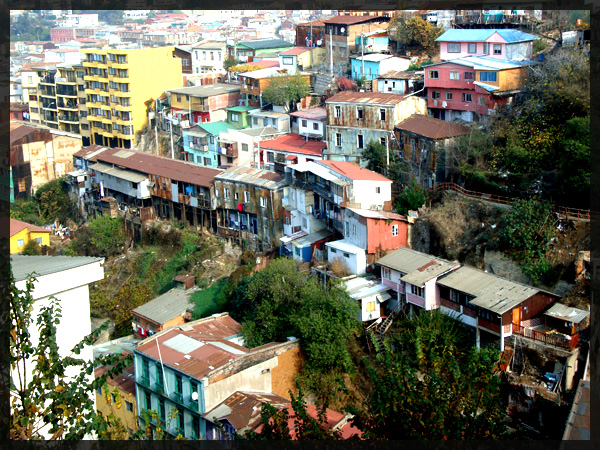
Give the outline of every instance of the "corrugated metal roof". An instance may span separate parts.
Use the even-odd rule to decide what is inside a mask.
[[[390,19],[382,16],[366,16],[344,15],[339,15],[332,18],[322,21],[326,24],[343,24],[350,25],[357,24],[365,22],[388,22]]]
[[[529,286],[502,278],[497,276],[472,267],[464,266],[438,279],[436,284],[451,288],[476,297],[470,303],[483,308],[501,314],[513,308],[532,296],[540,292],[551,293]]]
[[[490,38],[494,33],[498,33],[507,43],[512,43],[539,39],[538,37],[518,30],[506,29],[449,29],[436,39],[437,42],[483,42]]]
[[[236,166],[232,166],[221,174],[215,177],[215,180],[227,181],[244,183],[262,187],[263,188],[274,190],[278,189],[286,185],[285,178],[275,172],[259,169]]]
[[[468,134],[470,130],[468,127],[455,123],[434,118],[429,116],[414,114],[409,117],[395,126],[396,129],[409,131],[419,135],[434,139],[444,139]]]
[[[376,181],[393,182],[391,180],[378,173],[362,167],[354,163],[343,161],[321,160],[315,162],[315,164],[320,165],[327,166],[334,172],[355,181]]]
[[[311,108],[297,111],[289,114],[291,116],[309,119],[314,120],[325,120],[327,116],[326,108],[321,107],[316,108]]]
[[[260,146],[262,150],[265,149],[289,152],[308,155],[322,156],[322,152],[327,146],[327,142],[310,140],[294,133],[290,133],[277,138],[262,142]]]
[[[346,208],[349,210],[362,217],[372,218],[377,219],[387,219],[407,221],[407,217],[400,214],[390,212],[369,210],[354,208]]]
[[[21,281],[26,279],[30,274],[35,272],[36,276],[41,276],[64,271],[78,267],[99,262],[103,263],[105,258],[91,257],[52,256],[40,255],[34,255],[30,256],[20,255],[11,255],[11,268],[15,281]]]
[[[268,136],[280,133],[278,131],[278,130],[270,126],[266,127],[254,128],[250,128],[244,129],[238,131],[247,135],[252,136],[258,137],[263,136]]]
[[[418,73],[414,71],[396,71],[392,70],[376,77],[379,79],[421,79],[425,76],[420,72]]]
[[[235,127],[224,121],[218,121],[214,122],[203,123],[197,126],[201,129],[212,135],[219,136],[220,132],[226,132]]]
[[[310,245],[314,243],[327,237],[330,233],[326,230],[322,230],[314,233],[309,234],[305,236],[301,236],[291,241],[294,246],[303,247],[307,245]]]
[[[134,154],[125,158],[116,156],[117,153],[123,150],[119,148],[111,148],[95,156],[97,160],[106,162],[131,169],[146,174],[151,174],[200,186],[209,187],[213,184],[214,177],[223,172],[221,170],[204,167],[191,163],[137,151],[128,151]]]
[[[374,62],[378,62],[392,58],[395,60],[400,60],[403,58],[394,57],[393,55],[378,53],[371,53],[373,54],[368,54],[363,56],[359,56],[351,57],[351,59],[353,59],[361,61]]]
[[[292,47],[295,45],[282,39],[265,39],[263,40],[257,40],[245,41],[237,43],[237,48],[244,47],[250,48],[255,50],[264,49],[278,48],[287,47]]]
[[[250,106],[233,106],[235,107],[230,107],[226,109],[227,111],[240,112],[247,112],[258,109],[258,108]]]
[[[436,257],[408,248],[400,248],[388,254],[376,261],[376,264],[401,272],[405,274],[416,270],[431,261]]]
[[[201,347],[206,344],[205,343],[194,339],[188,336],[181,334],[179,334],[163,342],[163,346],[164,345],[181,353],[188,354]]]
[[[95,171],[99,172],[132,182],[141,182],[148,179],[147,175],[144,175],[133,172],[112,167],[106,164],[100,163],[94,164],[89,164],[89,171]]]
[[[294,47],[280,53],[280,55],[298,55],[309,51],[312,49],[309,47]]]
[[[469,67],[471,67],[476,70],[499,70],[512,69],[530,66],[538,64],[536,61],[509,61],[501,60],[485,56],[465,56],[467,57],[458,58],[437,63],[426,66],[425,67],[439,66],[446,64],[457,64]]]
[[[184,94],[189,95],[193,97],[199,97],[203,98],[232,92],[240,92],[240,85],[235,85],[220,83],[215,83],[207,85],[186,87],[171,89],[166,90],[165,92],[176,94]]]
[[[272,76],[282,76],[281,72],[279,67],[270,67],[266,68],[248,72],[240,73],[239,76],[243,78],[258,79],[264,78],[268,78]],[[287,75],[288,74],[282,74]]]
[[[489,92],[493,92],[498,90],[501,89],[497,86],[492,85],[485,83],[477,81],[474,81],[473,83],[478,86],[484,89]]]
[[[141,316],[159,324],[162,324],[172,319],[185,313],[186,310],[194,307],[194,303],[189,300],[190,293],[180,289],[172,289],[166,293],[132,310],[133,314]]]
[[[432,257],[429,261],[423,265],[403,276],[401,280],[416,286],[423,286],[426,282],[436,278],[452,270],[456,270],[461,265],[457,262],[452,262],[436,257]]]
[[[551,308],[547,310],[544,314],[564,321],[575,323],[579,323],[588,316],[589,316],[590,312],[578,308],[572,307],[557,303],[555,303]]]
[[[347,240],[338,240],[336,241],[328,242],[324,245],[331,247],[354,254],[363,254],[367,252],[362,248],[353,244]]]
[[[398,104],[406,98],[406,95],[392,94],[386,93],[366,92],[343,91],[338,93],[326,100],[326,104],[337,103],[364,103],[379,104],[383,105]]]
[[[300,172],[310,172],[326,180],[342,186],[350,184],[349,182],[341,178],[333,173],[329,168],[324,166],[318,165],[311,161],[306,161],[294,165],[288,166],[294,170]]]

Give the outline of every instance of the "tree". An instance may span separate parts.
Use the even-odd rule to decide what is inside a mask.
[[[397,199],[396,207],[396,211],[400,214],[406,215],[409,210],[416,210],[422,207],[426,200],[426,196],[421,186],[416,184],[414,180],[411,180],[411,184],[409,186],[405,186],[404,189]]]
[[[224,60],[223,65],[224,69],[228,71],[234,66],[239,65],[241,61],[237,59],[232,57],[229,57]]]
[[[457,338],[446,338],[442,331],[448,326],[437,315],[441,315],[440,311],[420,312],[431,317],[423,319],[420,325],[413,328],[411,339],[396,342],[399,347],[392,352],[387,345],[379,352],[375,364],[365,360],[374,389],[360,407],[352,406],[347,410],[355,415],[351,422],[363,432],[363,437],[369,439],[432,439],[437,440],[496,439],[505,435],[504,414],[500,394],[500,379],[492,374],[498,358],[498,351],[490,349],[479,350],[472,348],[465,352],[456,351]],[[443,339],[441,345],[429,333],[436,329],[440,330],[435,335]]]
[[[123,229],[123,219],[120,217],[111,217],[107,215],[102,215],[95,219],[91,220],[88,224],[89,228],[92,233],[90,242],[97,250],[98,256],[110,256],[120,252],[125,242],[125,235]]]
[[[357,306],[343,289],[336,286],[323,287],[317,280],[308,273],[299,271],[297,262],[288,258],[279,258],[272,261],[263,269],[250,277],[241,298],[236,305],[239,310],[232,309],[232,314],[238,314],[243,310],[242,330],[246,344],[250,347],[260,346],[273,341],[285,341],[290,335],[300,339],[306,358],[306,368],[318,372],[326,372],[333,369],[350,369],[352,365],[347,342],[353,338],[353,331],[359,324],[356,319],[357,313]]]
[[[40,255],[41,253],[41,248],[40,246],[35,240],[31,239],[25,245],[21,253],[23,255]]]
[[[361,159],[367,161],[367,168],[386,176],[396,183],[401,184],[406,174],[410,172],[408,165],[400,159],[396,153],[390,148],[388,148],[380,142],[374,141],[370,141],[361,154]],[[386,150],[388,154],[386,158]]]
[[[311,88],[305,77],[299,73],[295,75],[280,75],[270,77],[268,86],[264,89],[262,94],[264,103],[287,107],[291,112],[296,109],[295,104],[310,93]]]
[[[81,439],[92,434],[99,438],[110,438],[108,431],[119,423],[114,417],[103,417],[94,410],[94,391],[105,384],[107,378],[120,373],[131,361],[131,357],[123,359],[115,355],[102,356],[92,361],[77,358],[84,346],[92,344],[102,330],[106,327],[106,323],[74,347],[70,355],[61,357],[57,343],[56,328],[61,316],[61,308],[57,299],[51,296],[49,304],[41,308],[37,317],[32,316],[34,299],[32,295],[35,277],[28,277],[24,291],[17,288],[11,270],[10,279],[10,365],[11,369],[10,392],[11,415],[10,422],[10,439],[40,439],[46,431],[55,439]],[[110,370],[90,383],[95,365],[113,366]],[[33,343],[29,331],[35,327],[39,331],[38,343]],[[27,366],[31,371],[31,377],[27,378]]]
[[[396,40],[404,45],[407,49],[419,54],[425,53],[429,56],[434,56],[438,51],[438,47],[435,41],[443,32],[443,29],[419,17],[412,17],[406,13],[401,13],[394,17],[390,26],[394,35]]]
[[[74,202],[69,198],[67,186],[65,177],[48,182],[39,188],[35,193],[34,197],[38,205],[41,218],[47,223],[57,220],[61,223],[65,223],[67,219],[76,219],[78,216],[78,210]]]

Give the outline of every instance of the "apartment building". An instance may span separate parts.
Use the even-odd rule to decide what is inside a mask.
[[[192,59],[192,71],[194,74],[209,73],[213,72],[218,73],[224,73],[225,71],[223,64],[227,56],[227,52],[226,43],[223,41],[202,41],[192,45],[191,51]]]
[[[182,70],[181,61],[174,56],[174,47],[166,47],[135,49],[83,49],[84,58],[83,65],[86,69],[85,80],[88,84],[86,90],[91,138],[92,143],[111,147],[132,148],[135,144],[135,133],[143,128],[147,122],[147,102],[152,101],[163,93],[165,86],[181,86]]]
[[[347,161],[365,164],[361,157],[362,152],[371,141],[381,143],[389,148],[391,136],[395,125],[413,114],[427,114],[427,103],[425,99],[418,97],[384,93],[374,93],[343,91],[326,100],[327,120],[327,150],[324,154],[324,159],[336,161]]]
[[[221,83],[216,83],[207,85],[184,87],[169,89],[165,91],[170,98],[172,118],[180,121],[184,120],[189,122],[189,127],[207,122],[213,122],[227,120],[227,108],[238,106],[240,98],[240,86]]]

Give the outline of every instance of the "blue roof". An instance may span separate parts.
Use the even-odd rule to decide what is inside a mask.
[[[497,33],[508,43],[527,41],[538,39],[538,37],[533,35],[516,30],[510,29],[450,29],[443,33],[436,41],[442,42],[480,42],[485,41],[491,37],[495,33]]]

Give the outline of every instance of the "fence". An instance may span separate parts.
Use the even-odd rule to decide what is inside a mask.
[[[499,204],[508,205],[515,200],[518,200],[518,198],[485,193],[469,190],[455,183],[448,182],[446,183],[442,183],[428,190],[431,193],[442,191],[453,191],[465,197],[480,200],[491,202]],[[582,220],[590,220],[590,210],[586,210],[561,206],[553,205],[553,211],[560,216]]]
[[[578,346],[579,333],[573,336],[569,336],[557,334],[548,334],[542,331],[535,330],[530,328],[523,327],[519,325],[513,324],[513,334],[515,334],[526,337],[545,344],[571,350]]]

